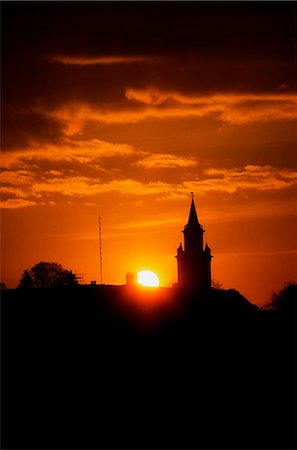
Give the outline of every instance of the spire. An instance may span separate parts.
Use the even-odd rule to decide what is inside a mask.
[[[186,226],[189,227],[194,227],[199,225],[199,223],[196,211],[194,200],[194,194],[195,193],[191,192],[192,200],[191,205],[188,222]]]

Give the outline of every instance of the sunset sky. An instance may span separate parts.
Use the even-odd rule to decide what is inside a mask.
[[[191,200],[190,191],[194,191],[198,217],[206,231],[204,236],[212,251],[212,277],[226,288],[236,288],[252,302],[262,304],[270,298],[272,292],[296,277],[296,120],[297,116],[296,77],[294,66],[295,18],[295,2],[258,2],[120,3],[80,2],[50,3],[3,2],[2,7],[2,199],[1,222],[2,281],[9,287],[16,287],[23,271],[41,261],[57,262],[81,275],[86,283],[99,278],[98,213],[102,218],[103,283],[124,284],[127,271],[152,270],[159,276],[161,286],[168,286],[177,281],[176,249],[183,238],[181,231],[187,221]]]

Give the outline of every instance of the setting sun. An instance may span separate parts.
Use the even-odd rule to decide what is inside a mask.
[[[146,270],[138,272],[137,277],[137,281],[139,285],[150,287],[158,287],[159,285],[159,280],[157,275],[153,272],[148,270]]]

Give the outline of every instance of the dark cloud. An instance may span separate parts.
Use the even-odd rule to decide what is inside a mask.
[[[6,107],[2,117],[2,145],[4,149],[9,150],[26,148],[27,146],[32,145],[32,141],[38,142],[39,144],[48,143],[58,144],[63,139],[63,127],[60,121],[46,117],[42,114],[28,110]]]
[[[101,111],[142,110],[142,105],[129,103],[125,95],[126,88],[145,89],[152,85],[163,91],[177,91],[186,95],[203,93],[236,91],[241,92],[268,92],[277,90],[281,86],[294,86],[293,52],[294,40],[294,3],[265,2],[261,3],[209,2],[140,2],[4,2],[2,8],[2,90],[4,117],[3,129],[4,145],[11,148],[26,144],[31,138],[51,142],[59,140],[63,132],[63,123],[57,118],[45,113],[68,104],[83,103]],[[70,58],[109,60],[120,58],[130,62],[113,64],[66,65],[52,58],[58,55]]]
[[[217,53],[223,50],[223,54],[236,55],[258,55],[267,54],[283,59],[292,56],[289,49],[292,44],[294,21],[294,2],[259,2],[255,3],[231,2],[162,2],[119,2],[115,3],[91,2],[17,2],[7,3],[3,6],[4,31],[8,39],[7,46],[20,54],[20,48],[26,51],[27,45],[37,53],[57,49],[62,52],[95,55],[125,53],[161,53],[200,50]]]
[[[217,158],[217,162],[229,165],[244,159],[254,163],[269,162],[270,158],[280,166],[280,158],[292,163],[292,126],[282,124],[272,125],[281,133],[288,131],[286,141],[275,143],[273,138],[261,142],[261,136],[271,134],[271,125],[261,124],[251,152],[250,144],[253,139],[252,128],[220,134],[218,130],[226,120],[236,122],[239,108],[227,116],[223,106],[216,111],[207,113],[207,100],[204,115],[190,108],[185,113],[171,101],[157,106],[151,117],[146,104],[126,98],[127,89],[148,91],[151,87],[163,93],[173,92],[187,97],[204,96],[209,98],[218,93],[259,93],[257,103],[251,106],[241,104],[241,114],[246,120],[256,112],[272,117],[277,102],[271,106],[272,114],[261,99],[261,95],[270,92],[282,94],[281,86],[286,86],[286,93],[294,84],[293,52],[294,40],[294,4],[289,2],[208,2],[126,2],[4,2],[2,9],[3,34],[2,45],[3,75],[2,79],[3,115],[2,135],[4,149],[32,149],[32,142],[41,145],[64,145],[66,137],[72,134],[78,139],[105,139],[109,142],[128,143],[140,150],[156,153],[194,156],[199,160]],[[285,109],[280,118],[288,123],[290,110]],[[87,64],[64,64],[63,59],[69,61],[85,60]],[[184,135],[183,140],[172,137],[182,131]],[[123,59],[115,63],[115,58]]]

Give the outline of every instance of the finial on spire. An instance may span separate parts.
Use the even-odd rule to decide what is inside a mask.
[[[191,194],[191,198],[193,199],[194,197],[194,192],[189,193]]]

